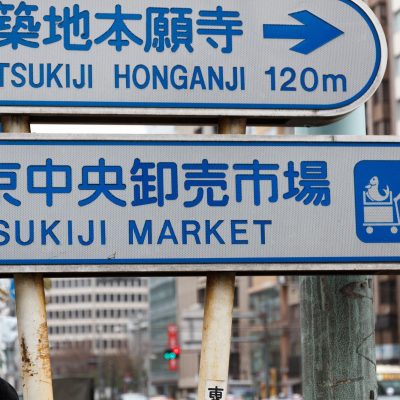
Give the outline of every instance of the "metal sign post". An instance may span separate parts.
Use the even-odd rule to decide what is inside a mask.
[[[233,309],[235,280],[235,273],[214,273],[207,275],[206,294],[204,309],[204,315],[201,354],[199,375],[198,394],[197,400],[226,399],[228,387],[228,379]]]
[[[23,398],[26,400],[53,400],[52,377],[50,360],[44,286],[43,277],[41,274],[14,274],[16,301],[16,308],[21,359],[22,384],[23,388]],[[29,117],[25,116],[16,115],[14,116],[7,116],[2,118],[3,130],[6,133],[10,132],[17,133],[30,133]]]
[[[235,273],[214,273],[207,275],[206,292],[204,311],[202,342],[199,376],[198,393],[198,400],[226,399],[228,387],[228,380],[232,323],[235,285]],[[242,118],[235,119],[227,118],[223,118],[219,121],[218,130],[218,134],[246,134],[246,120]]]

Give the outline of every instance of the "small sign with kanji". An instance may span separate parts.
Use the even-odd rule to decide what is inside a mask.
[[[225,400],[226,398],[227,382],[225,381],[213,380],[207,380],[206,382],[206,386],[205,399],[203,400]]]

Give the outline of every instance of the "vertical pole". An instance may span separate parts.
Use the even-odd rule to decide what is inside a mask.
[[[42,274],[14,274],[16,298],[16,308],[21,360],[21,365],[23,392],[23,396],[24,400],[53,400],[52,382],[48,336],[45,302],[44,284]],[[2,120],[3,126],[3,131],[7,133],[30,133],[29,116],[4,116]]]
[[[300,278],[300,291],[303,379],[303,392],[305,400],[347,400],[351,399],[370,400],[377,399],[374,320],[372,277],[363,275],[336,275],[332,276],[305,276]],[[343,120],[325,127],[297,129],[296,134],[342,134],[365,135],[365,113],[363,105]]]
[[[198,390],[198,400],[208,400],[211,398],[218,398],[222,400],[226,398],[228,382],[230,348],[235,282],[235,273],[209,273],[207,277],[202,340]],[[218,134],[245,134],[246,122],[245,118],[223,118],[219,121],[218,128]]]

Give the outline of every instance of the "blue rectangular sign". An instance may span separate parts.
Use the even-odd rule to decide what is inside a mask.
[[[103,265],[110,273],[118,264],[141,265],[174,264],[171,271],[179,271],[180,265],[193,264],[211,264],[220,265],[244,263],[400,262],[400,223],[398,202],[400,198],[400,141],[381,142],[317,139],[313,143],[309,140],[267,140],[258,137],[230,138],[215,136],[196,140],[185,138],[169,140],[147,136],[74,139],[46,138],[32,136],[28,139],[0,139],[0,265],[0,272],[10,272],[10,265],[47,265],[46,270],[51,272],[53,265],[65,265],[65,271],[74,271],[73,265]]]

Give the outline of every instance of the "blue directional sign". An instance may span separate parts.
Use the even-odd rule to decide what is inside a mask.
[[[383,32],[371,10],[360,0],[306,0],[299,4],[290,0],[269,1],[259,0],[238,1],[187,0],[183,3],[170,0],[106,1],[96,2],[85,0],[75,4],[69,1],[31,0],[18,2],[5,1],[0,4],[0,86],[1,92],[0,111],[39,113],[86,113],[86,108],[96,108],[97,113],[183,116],[206,115],[239,115],[258,118],[285,117],[289,119],[335,117],[350,111],[369,98],[380,83],[386,66],[387,50]]]
[[[26,139],[7,138],[0,141],[0,274],[18,271],[69,272],[84,272],[152,271],[161,270],[171,272],[259,268],[286,269],[288,264],[299,264],[297,270],[309,270],[309,263],[343,263],[335,269],[354,269],[347,263],[400,262],[400,140],[379,141],[342,138],[278,138],[267,141],[260,137],[211,137],[194,139],[187,135],[179,139],[162,136],[88,137],[73,140],[51,135]]]

